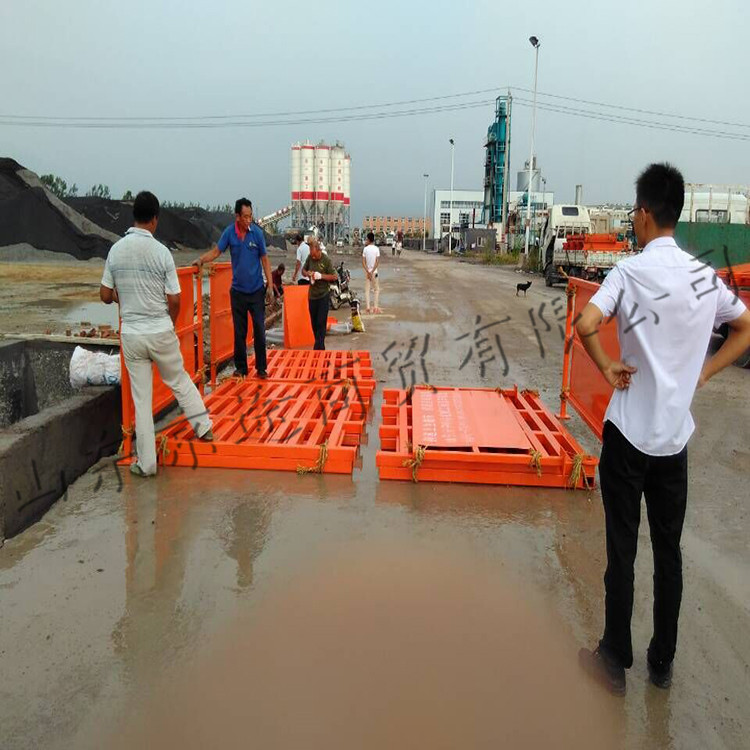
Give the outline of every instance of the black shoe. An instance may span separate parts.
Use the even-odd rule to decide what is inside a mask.
[[[266,371],[258,371],[257,374],[258,379],[264,380],[268,380],[268,375]]]
[[[655,666],[647,659],[649,677],[652,684],[661,689],[667,689],[671,687],[673,672],[673,664],[671,663],[666,666]]]
[[[246,372],[241,372],[237,370],[235,370],[230,377],[233,379],[242,380],[243,380],[247,377],[248,373]]]
[[[579,663],[584,670],[612,693],[617,696],[624,696],[626,692],[626,684],[625,669],[614,662],[598,648],[593,651],[583,648],[579,652]]]

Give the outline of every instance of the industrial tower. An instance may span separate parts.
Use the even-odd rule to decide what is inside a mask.
[[[495,122],[488,128],[486,147],[484,191],[483,224],[488,225],[502,226],[504,232],[507,216],[510,156],[510,142],[512,97],[510,93],[506,96],[499,96],[496,100]]]

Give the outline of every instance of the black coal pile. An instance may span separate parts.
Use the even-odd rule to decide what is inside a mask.
[[[35,174],[9,158],[0,158],[0,247],[26,244],[38,249],[69,254],[80,260],[87,260],[93,257],[105,258],[110,247],[117,237],[88,220],[46,190]]]
[[[174,209],[161,207],[158,224],[155,237],[168,247],[173,248],[180,246],[196,249],[208,249],[219,236],[218,230],[213,229],[209,222],[192,220],[200,209]],[[132,203],[93,197],[65,198],[67,204],[93,222],[120,237],[133,225]]]

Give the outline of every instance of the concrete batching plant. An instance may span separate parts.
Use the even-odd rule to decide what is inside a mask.
[[[290,173],[292,212],[292,225],[303,230],[317,227],[321,235],[330,242],[348,235],[350,224],[350,170],[351,158],[341,143],[337,142],[332,146],[322,142],[316,145],[306,142],[293,144],[291,148]]]

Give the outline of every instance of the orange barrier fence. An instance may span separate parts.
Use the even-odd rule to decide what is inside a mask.
[[[543,404],[536,392],[520,390],[440,388],[423,386],[408,390],[385,390],[383,394],[382,423],[380,430],[381,448],[375,457],[381,479],[550,487],[591,488],[595,481],[596,458],[585,454],[582,448]]]
[[[204,378],[203,363],[202,302],[201,279],[194,267],[177,268],[177,273],[180,286],[180,310],[175,325],[175,332],[178,338],[185,369],[193,381],[202,388]],[[126,457],[132,454],[132,438],[135,422],[135,412],[127,369],[125,365],[121,346],[121,381],[123,442],[122,451]],[[153,365],[153,413],[158,414],[175,401],[174,394],[163,382],[155,365]]]
[[[308,303],[309,285],[291,285],[284,287],[283,304],[283,315],[284,349],[298,349],[304,347],[312,347],[315,342],[310,317]]]
[[[613,391],[612,387],[604,377],[586,352],[575,328],[581,312],[599,288],[597,283],[570,277],[567,290],[568,301],[562,383],[560,412],[557,416],[562,419],[567,419],[566,407],[567,401],[574,407],[583,420],[601,441],[602,438],[604,415]],[[613,359],[619,359],[620,352],[615,319],[606,319],[599,328],[599,339],[606,353]]]
[[[209,308],[210,362],[210,381],[213,388],[216,384],[216,379],[218,368],[234,356],[234,331],[231,310],[231,299],[230,294],[232,275],[231,263],[215,263],[208,267],[210,303]],[[246,340],[248,347],[253,343],[253,330],[251,321],[248,321],[248,332]]]
[[[160,437],[159,462],[169,466],[283,470],[301,473],[351,473],[358,458],[358,450],[365,427],[370,400],[355,397],[353,388],[347,384],[316,384],[230,379],[225,381],[204,400],[213,421],[214,442],[208,443],[197,440],[188,422],[182,416],[165,430]]]

